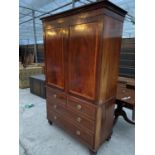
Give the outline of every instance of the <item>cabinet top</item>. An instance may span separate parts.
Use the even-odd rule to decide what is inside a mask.
[[[94,2],[90,4],[85,5],[80,7],[75,8],[59,13],[52,15],[50,15],[42,18],[40,19],[44,21],[49,20],[51,20],[59,18],[61,18],[72,15],[77,14],[83,12],[89,11],[97,9],[106,8],[124,17],[127,13],[127,11],[126,11],[112,3],[106,0],[102,0],[104,1]]]

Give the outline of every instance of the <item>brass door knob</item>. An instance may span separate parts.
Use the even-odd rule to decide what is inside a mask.
[[[57,107],[57,105],[54,105],[55,110]]]
[[[57,118],[57,116],[54,116],[55,121]]]
[[[81,134],[79,130],[76,130],[76,135],[80,135]]]
[[[82,119],[79,117],[77,117],[76,121],[77,119],[77,123],[78,121],[80,123]]]
[[[81,105],[78,104],[76,107],[79,111],[82,107],[81,106]]]
[[[55,94],[52,96],[55,98],[57,98],[57,95]]]

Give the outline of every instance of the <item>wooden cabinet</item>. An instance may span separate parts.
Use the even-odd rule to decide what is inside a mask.
[[[97,2],[57,14],[42,18],[44,30],[45,65],[47,101],[47,118],[49,122],[53,122],[62,128],[88,146],[92,153],[97,151],[97,150],[102,143],[111,136],[114,117],[114,108],[116,93],[116,87],[118,75],[118,68],[120,52],[122,31],[124,18],[127,12],[108,1],[100,1],[102,2]]]

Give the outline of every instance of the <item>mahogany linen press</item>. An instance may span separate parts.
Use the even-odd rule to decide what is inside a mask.
[[[85,144],[89,149],[91,154],[96,154],[99,147],[102,143],[110,138],[112,132],[114,117],[114,108],[116,96],[116,85],[118,76],[119,60],[121,44],[121,38],[124,18],[127,12],[108,1],[99,1],[91,4],[76,8],[67,11],[42,18],[44,33],[45,64],[46,86],[47,116],[47,118],[50,124],[55,123],[81,142]]]

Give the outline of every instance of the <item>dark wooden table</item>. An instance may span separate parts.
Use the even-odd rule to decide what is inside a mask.
[[[133,80],[126,82],[121,82],[119,81],[117,85],[117,93],[116,100],[117,108],[115,110],[115,119],[114,124],[116,123],[117,119],[119,116],[123,116],[123,117],[128,123],[135,124],[134,119],[135,121],[135,87],[134,80],[132,81]],[[130,120],[127,116],[126,112],[122,109],[124,108],[127,108],[132,110],[132,120]]]

